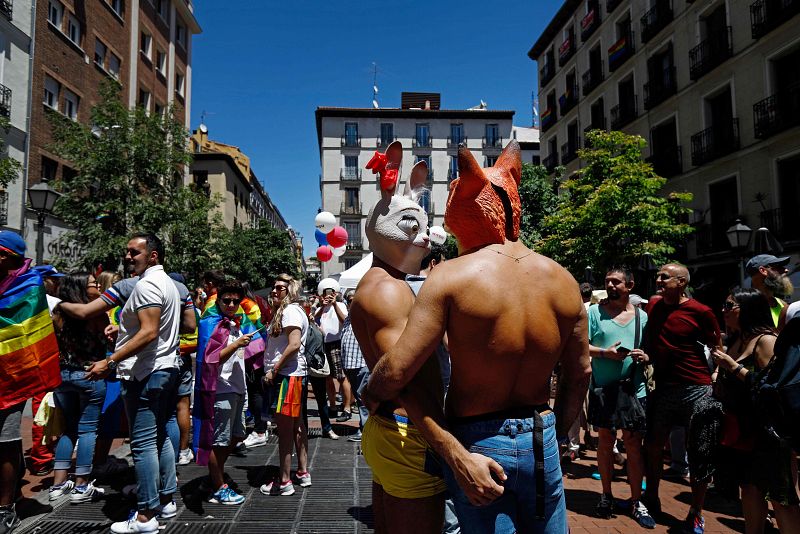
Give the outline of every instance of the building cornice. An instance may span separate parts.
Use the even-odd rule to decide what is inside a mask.
[[[535,61],[546,49],[563,27],[566,22],[572,18],[577,7],[583,4],[583,0],[566,0],[529,51],[528,56]]]

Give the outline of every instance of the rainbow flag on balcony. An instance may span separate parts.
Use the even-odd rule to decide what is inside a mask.
[[[10,272],[0,285],[0,410],[4,410],[40,393],[51,391],[61,383],[58,346],[49,311],[42,276],[39,272],[31,268],[32,260],[26,259],[24,264],[19,270]]]
[[[627,36],[623,37],[608,49],[609,63],[612,63],[620,59],[627,50],[628,39]]]

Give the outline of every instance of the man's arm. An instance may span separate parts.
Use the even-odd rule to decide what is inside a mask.
[[[587,325],[588,321],[585,309],[581,304],[580,312],[560,359],[561,367],[561,374],[559,378],[554,410],[556,415],[557,426],[556,433],[558,437],[567,436],[570,427],[577,417],[585,399],[591,373],[589,354],[588,330]]]
[[[156,306],[151,306],[139,309],[136,313],[140,324],[140,328],[128,342],[121,348],[108,358],[118,363],[136,354],[158,337],[160,324],[161,308]],[[87,371],[86,378],[95,380],[104,378],[109,373],[107,360],[100,360],[92,365]]]
[[[194,308],[184,307],[181,316],[179,331],[180,334],[189,334],[194,332],[197,328],[197,322],[195,310]]]
[[[101,298],[97,298],[87,303],[70,303],[62,301],[57,306],[58,309],[70,317],[80,320],[86,320],[95,317],[112,309],[114,305],[107,302]]]

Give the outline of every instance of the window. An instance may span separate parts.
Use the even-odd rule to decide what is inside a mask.
[[[458,177],[458,156],[454,155],[450,157],[450,159],[448,176],[448,180],[451,181]]]
[[[361,259],[362,258],[348,258],[343,260],[344,267],[345,269],[349,269],[355,266]]]
[[[57,109],[60,90],[60,83],[46,75],[44,86],[44,97],[43,101],[45,105],[49,106],[50,108]]]
[[[417,144],[417,146],[428,146],[430,138],[430,128],[428,123],[417,123],[415,126],[415,133]]]
[[[166,21],[168,18],[168,2],[164,0],[156,0],[155,5],[157,11],[160,17]]]
[[[499,128],[497,124],[485,124],[485,132],[486,136],[487,146],[493,146],[500,142]]]
[[[42,157],[41,164],[41,170],[42,172],[41,177],[42,181],[47,182],[55,179],[57,173],[58,165],[55,161],[50,159],[46,157]]]
[[[463,124],[459,123],[455,123],[450,125],[451,144],[456,145],[461,143],[464,139],[464,129]]]
[[[151,59],[152,36],[142,31],[140,42],[140,51],[149,59]]]
[[[347,246],[354,245],[361,246],[361,226],[359,222],[343,222],[343,225],[348,235],[348,239]]]
[[[105,59],[107,51],[107,46],[98,39],[96,39],[95,46],[95,52],[94,59],[95,63],[101,67],[105,67]]]
[[[77,45],[80,46],[81,42],[81,28],[80,23],[74,16],[70,15],[68,19],[68,30],[67,34],[70,40]]]
[[[186,48],[186,28],[180,21],[176,25],[176,42],[184,48]]]
[[[50,0],[49,3],[48,17],[48,21],[61,30],[64,9],[63,4],[57,0]]]
[[[167,57],[165,52],[159,49],[156,54],[156,69],[160,74],[165,75],[166,71],[166,57]]]
[[[344,177],[347,178],[357,178],[358,174],[358,156],[354,155],[347,155],[343,157],[345,162]]]
[[[151,97],[150,93],[144,89],[140,89],[137,103],[147,111],[149,111],[150,105],[150,97]]]
[[[182,73],[178,72],[175,79],[175,89],[176,93],[182,97],[184,96],[185,84],[185,78]]]
[[[115,78],[119,77],[121,62],[120,58],[111,52],[109,55],[108,70]]]
[[[154,109],[155,113],[158,115],[163,116],[164,114],[165,109],[164,105],[159,103],[160,102],[155,102]]]
[[[64,91],[64,115],[73,120],[77,120],[78,107],[79,103],[79,98],[76,94],[66,88]]]
[[[359,205],[359,188],[345,188],[345,209],[356,209]]]
[[[431,160],[431,156],[427,155],[423,155],[425,156],[417,156],[416,161],[416,162],[423,161],[426,163],[428,170],[428,177],[429,179],[432,173]]]
[[[486,156],[486,163],[485,167],[493,167],[496,162],[498,158],[495,156]]]
[[[380,128],[380,137],[381,147],[389,144],[394,140],[393,127],[393,123],[381,123]]]
[[[112,8],[119,16],[123,16],[123,8],[124,10],[123,0],[110,0],[110,4]]]
[[[359,142],[358,135],[358,123],[354,122],[345,122],[345,146],[358,146]]]

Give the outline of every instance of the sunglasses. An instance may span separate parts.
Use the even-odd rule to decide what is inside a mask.
[[[237,304],[237,305],[242,301],[239,299],[233,299],[227,298],[229,299],[221,299],[221,303],[222,302],[225,304],[230,306],[231,305]]]
[[[673,276],[669,275],[666,273],[661,273],[656,275],[655,279],[658,281],[667,281],[673,278],[682,279],[685,277],[681,276]]]
[[[274,286],[272,289],[272,291],[279,292],[288,290],[287,286]]]
[[[730,301],[726,301],[723,303],[722,310],[725,311],[732,311],[732,310],[740,308],[740,307],[741,306],[734,302]]]

